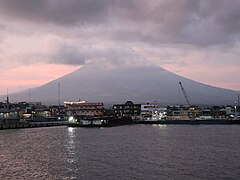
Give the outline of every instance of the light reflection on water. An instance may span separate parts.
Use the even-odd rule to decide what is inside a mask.
[[[77,179],[77,177],[76,173],[78,170],[76,164],[77,158],[75,156],[75,151],[76,153],[75,146],[75,137],[76,139],[75,131],[76,129],[72,127],[68,127],[67,130],[68,130],[67,145],[67,160],[66,158],[68,166],[67,167],[68,172],[72,175],[69,176],[64,178],[65,179]]]
[[[151,125],[154,127],[158,127],[161,131],[163,131],[167,129],[167,125],[163,124],[155,124]]]
[[[68,137],[67,141],[68,145],[67,143],[68,153],[70,154],[74,154],[75,150],[75,146],[74,142],[76,134],[75,136],[75,129],[71,127],[70,127],[66,130],[68,130]]]
[[[201,126],[155,125],[151,126],[141,125],[133,125],[129,126],[124,126],[108,128],[69,128],[65,127],[45,128],[28,129],[0,131],[0,141],[1,145],[0,154],[0,179],[97,179],[240,179],[240,157],[239,153],[240,135],[239,126]]]

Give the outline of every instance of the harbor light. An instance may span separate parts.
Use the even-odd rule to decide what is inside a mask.
[[[70,116],[68,120],[70,121],[68,122],[74,122],[75,121],[73,116]]]

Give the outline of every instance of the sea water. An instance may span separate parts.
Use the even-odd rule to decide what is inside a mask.
[[[0,179],[32,179],[96,179],[143,179],[141,180],[151,179],[240,179],[240,125],[132,125],[128,125],[108,128],[85,128],[53,127],[25,129],[5,130],[0,130]]]

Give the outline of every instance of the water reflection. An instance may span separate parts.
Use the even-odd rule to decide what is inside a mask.
[[[168,129],[167,125],[163,124],[153,124],[152,126],[157,129],[159,130],[157,131],[161,134],[166,134],[167,133],[167,129]]]
[[[68,153],[70,154],[74,154],[75,150],[75,146],[74,141],[76,135],[75,134],[75,128],[69,127],[68,130],[68,139],[67,143]]]
[[[167,129],[167,125],[163,124],[154,124],[151,126],[156,127],[157,127],[162,130],[166,130]]]
[[[77,177],[76,175],[77,171],[76,166],[77,162],[76,151],[76,140],[75,142],[76,136],[76,128],[68,127],[67,145],[67,160],[66,158],[67,163],[67,167],[68,171],[71,175],[71,176],[65,178],[68,179],[76,179]]]
[[[60,127],[46,128],[37,128],[29,129],[0,131],[0,156],[1,160],[0,167],[0,179],[78,179],[175,179],[240,179],[239,163],[240,161],[239,149],[240,139],[239,125],[203,126],[165,125],[132,125],[101,129],[94,128],[92,129]]]

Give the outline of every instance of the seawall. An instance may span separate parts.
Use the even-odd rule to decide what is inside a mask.
[[[36,122],[22,123],[18,123],[4,124],[0,124],[0,130],[8,129],[12,129],[29,128],[34,128],[43,127],[60,126],[66,126],[68,125],[68,121],[51,121],[47,122]]]

